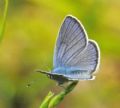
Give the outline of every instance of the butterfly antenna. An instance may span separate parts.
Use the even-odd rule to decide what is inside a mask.
[[[42,80],[40,79],[37,78],[37,79],[30,81],[28,81],[26,87],[28,88],[32,86],[32,85],[38,81]]]
[[[29,87],[34,83],[39,80],[40,80],[42,79],[38,79],[28,82],[27,86],[25,87]],[[48,76],[48,72],[40,69],[36,69],[38,70],[35,70],[35,72],[39,72],[43,74],[47,74]]]

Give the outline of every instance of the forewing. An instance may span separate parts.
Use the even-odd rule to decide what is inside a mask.
[[[77,19],[72,16],[67,16],[64,21],[60,29],[60,30],[57,41],[55,49],[54,58],[54,67],[67,66],[69,66],[69,62],[75,57],[82,52],[85,48],[87,44],[87,35],[82,25]]]

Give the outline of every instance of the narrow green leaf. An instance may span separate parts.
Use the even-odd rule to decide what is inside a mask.
[[[66,92],[62,92],[52,98],[49,104],[49,107],[47,108],[54,108],[64,99],[65,93]]]
[[[54,94],[55,93],[49,92],[48,95],[47,95],[42,103],[39,108],[48,108],[49,103]]]
[[[5,7],[4,11],[3,18],[1,25],[0,32],[0,43],[2,41],[3,37],[3,32],[4,34],[6,20],[8,8],[8,0],[5,0]]]

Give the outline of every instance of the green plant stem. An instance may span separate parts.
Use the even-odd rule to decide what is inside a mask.
[[[42,103],[39,108],[48,108],[49,103],[54,94],[51,92],[49,92],[48,95],[47,95]]]
[[[2,41],[5,28],[7,15],[8,7],[8,0],[5,0],[5,6],[3,15],[3,19],[1,24],[0,35],[0,43]]]
[[[49,104],[49,107],[47,108],[54,108],[63,100],[65,96],[73,90],[76,85],[77,85],[78,81],[76,81],[72,82],[66,89],[63,89],[65,90],[61,92],[57,95],[52,98]]]
[[[70,83],[65,89],[58,94],[54,96],[52,95],[55,95],[51,92],[48,93],[48,94],[42,103],[39,108],[54,108],[63,100],[65,96],[73,90],[76,85],[77,85],[78,81],[73,81],[75,82]]]

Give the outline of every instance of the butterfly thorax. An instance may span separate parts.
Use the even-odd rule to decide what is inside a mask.
[[[52,70],[52,74],[53,74],[55,75],[51,75],[50,78],[58,82],[58,85],[65,84],[63,83],[68,82],[68,79],[62,76],[66,73],[66,68],[58,67],[60,68],[55,68]]]
[[[69,80],[61,75],[53,74],[55,75],[50,75],[50,79],[57,81],[58,85],[61,85],[69,81]]]

